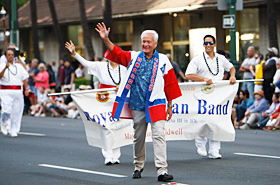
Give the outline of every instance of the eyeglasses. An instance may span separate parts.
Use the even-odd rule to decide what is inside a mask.
[[[207,47],[208,44],[213,45],[215,43],[212,41],[210,42],[204,42],[204,46],[205,44]]]

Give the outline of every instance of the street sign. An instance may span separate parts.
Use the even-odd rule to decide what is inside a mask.
[[[223,15],[223,28],[235,28],[235,15]]]
[[[229,4],[228,0],[218,0],[218,10],[220,11],[224,11],[229,10]],[[236,0],[236,10],[239,11],[243,10],[243,0]]]

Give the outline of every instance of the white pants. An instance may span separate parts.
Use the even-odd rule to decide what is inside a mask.
[[[19,132],[20,130],[22,117],[24,105],[24,101],[23,97],[22,90],[0,90],[0,96],[2,101],[1,104],[2,109],[1,122],[2,125],[8,125],[9,131],[10,134],[14,134]]]
[[[209,139],[209,152],[207,153],[211,154],[215,153],[219,153],[219,151],[221,147],[220,141],[216,141],[212,140]],[[195,140],[195,143],[197,147],[202,147],[206,148],[206,146],[208,139],[204,137],[199,136],[199,138],[198,136]]]
[[[102,149],[102,153],[105,159],[105,164],[109,162],[113,163],[118,162],[119,162],[119,158],[121,155],[121,153],[120,148],[116,148],[112,150],[106,150]]]

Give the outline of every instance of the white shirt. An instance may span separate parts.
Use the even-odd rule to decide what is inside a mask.
[[[114,70],[110,64],[109,65],[109,70],[112,77],[112,78],[110,76],[108,72],[108,63],[106,62],[101,62],[97,61],[93,62],[89,61],[86,60],[77,53],[74,57],[85,67],[88,69],[88,74],[90,74],[95,76],[98,78],[99,82],[105,85],[112,85],[116,86],[116,84],[112,81],[114,80],[117,84],[120,81],[119,76],[119,69],[118,65]],[[124,79],[127,68],[121,65],[120,66],[120,70],[121,80]]]
[[[251,65],[256,65],[256,61],[255,57],[251,57],[253,58],[246,58],[243,62],[241,66],[243,66],[241,67],[247,66],[247,67]],[[243,74],[243,79],[254,79],[254,78],[253,74],[249,71],[245,71]]]
[[[47,101],[48,101],[48,97],[46,91],[45,91],[43,95],[39,90],[37,95],[38,101],[39,103],[43,103]]]
[[[204,52],[203,51],[203,53],[197,56],[193,58],[189,64],[185,73],[185,75],[191,74],[195,74],[199,76],[218,81],[223,79],[224,73],[224,71],[230,71],[230,70],[233,66],[224,56],[216,53],[215,54],[214,58],[212,60],[208,55],[208,54]],[[217,72],[217,59],[218,57],[218,62],[219,70],[218,74],[215,76],[210,72],[207,66],[207,64],[212,72],[212,73],[216,74]],[[205,59],[204,60],[203,54],[204,53],[205,57]],[[205,61],[206,58],[206,62]]]
[[[79,68],[78,68],[75,70],[75,74],[77,78],[80,78],[84,76],[84,72],[83,69]]]
[[[23,85],[23,82],[21,82],[29,77],[29,76],[27,72],[23,67],[22,65],[18,63],[13,63],[15,64],[8,66],[10,67],[6,69],[3,76],[0,80],[0,84],[3,85]],[[0,72],[2,72],[6,65],[6,63],[1,63],[0,66]]]
[[[277,69],[277,70],[274,76],[273,80],[273,84],[276,84],[280,79],[280,69]],[[275,87],[275,92],[278,93],[280,92],[280,90],[276,85]]]

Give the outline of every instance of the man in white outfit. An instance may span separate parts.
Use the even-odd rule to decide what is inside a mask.
[[[224,71],[230,71],[230,84],[236,83],[235,73],[235,69],[231,63],[222,55],[215,53],[214,49],[216,46],[215,38],[211,35],[206,35],[203,40],[204,41],[203,45],[206,51],[192,59],[188,66],[185,74],[187,79],[194,81],[204,81],[209,85],[213,84],[213,80],[218,81],[223,79]],[[219,159],[223,158],[222,157],[219,152],[220,148],[220,141],[209,140],[209,158]],[[198,154],[202,156],[207,156],[206,145],[208,139],[200,136],[195,139],[195,146],[196,144]]]
[[[88,74],[90,74],[96,76],[100,82],[100,86],[99,87],[100,89],[105,88],[111,88],[115,87],[119,85],[121,81],[121,79],[124,79],[124,76],[126,72],[126,68],[123,66],[111,61],[105,62],[96,61],[94,62],[86,60],[77,53],[76,53],[75,49],[75,45],[74,45],[71,40],[70,43],[66,42],[65,46],[82,65],[88,69]],[[102,149],[102,153],[105,159],[105,164],[108,165],[114,164],[118,164],[120,163],[119,159],[121,154],[120,148],[117,148],[112,150],[108,150]]]
[[[22,84],[25,88],[25,94],[28,95],[28,88],[27,79],[29,76],[27,72],[20,63],[13,63],[14,57],[14,51],[11,49],[7,49],[6,55],[7,63],[0,63],[0,95],[2,99],[1,105],[2,109],[1,122],[1,128],[2,134],[7,135],[8,133],[13,137],[17,137],[20,130],[22,115],[24,106],[24,102],[22,90]]]

